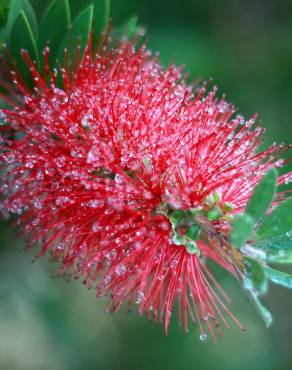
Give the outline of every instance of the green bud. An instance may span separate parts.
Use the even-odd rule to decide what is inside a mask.
[[[175,210],[170,213],[169,217],[171,221],[171,222],[176,223],[177,223],[185,216],[185,212],[181,210]]]
[[[216,191],[213,193],[213,197],[216,204],[217,203],[221,201],[221,193],[220,191]]]
[[[224,216],[224,220],[229,221],[227,222],[232,222],[234,218],[235,217],[231,214],[227,214],[225,215]]]
[[[196,208],[192,208],[189,210],[191,215],[191,216],[195,217],[197,216],[201,213],[202,209],[202,207],[198,207]]]
[[[234,207],[233,203],[229,202],[224,202],[223,206],[223,210],[226,212],[229,212],[233,210],[234,208]]]
[[[214,205],[214,199],[213,194],[209,194],[205,199],[204,202],[207,206],[211,206]]]
[[[199,224],[197,223],[196,223],[189,227],[185,234],[185,236],[189,239],[193,241],[198,240],[200,236],[201,228]]]
[[[215,221],[219,219],[223,215],[222,210],[218,207],[214,207],[212,210],[208,211],[206,217],[207,215],[207,218],[211,221]]]

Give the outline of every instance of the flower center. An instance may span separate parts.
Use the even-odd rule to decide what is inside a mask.
[[[168,217],[172,227],[172,242],[176,245],[181,246],[185,246],[189,253],[200,255],[200,249],[198,248],[197,241],[203,239],[208,239],[208,235],[218,235],[218,229],[220,228],[220,224],[225,223],[229,224],[232,219],[232,214],[230,213],[234,208],[233,204],[229,202],[222,202],[220,193],[217,191],[207,196],[200,206],[186,210],[172,209],[170,205],[166,204],[163,205],[162,213]]]

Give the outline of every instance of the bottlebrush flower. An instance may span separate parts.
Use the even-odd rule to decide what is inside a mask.
[[[245,121],[225,99],[216,97],[216,87],[208,92],[206,84],[199,88],[186,84],[181,68],[172,65],[164,69],[144,46],[138,48],[130,42],[123,41],[115,48],[104,48],[99,54],[93,56],[88,47],[80,66],[76,62],[72,72],[67,64],[61,69],[62,89],[58,85],[59,76],[56,70],[51,71],[48,64],[48,47],[44,52],[44,69],[40,74],[26,52],[21,52],[33,76],[34,87],[30,90],[18,71],[12,73],[13,84],[3,83],[9,94],[4,96],[11,107],[1,112],[3,140],[1,157],[2,185],[1,211],[18,214],[17,224],[28,237],[28,246],[39,248],[38,256],[47,253],[60,263],[60,272],[82,278],[86,286],[97,288],[97,296],[110,295],[110,309],[116,313],[124,303],[128,308],[137,303],[139,312],[157,321],[163,321],[166,334],[175,302],[178,306],[178,314],[186,333],[190,321],[197,322],[203,340],[209,331],[214,338],[222,323],[229,329],[228,317],[244,329],[228,307],[230,300],[208,268],[205,260],[211,259],[242,281],[246,271],[241,250],[229,243],[233,215],[243,212],[256,186],[269,169],[283,165],[281,155],[286,148],[275,144],[264,151],[258,152],[264,129],[254,128],[255,116]],[[288,174],[277,179],[281,185],[292,176]],[[274,203],[280,203],[285,194],[279,194]]]

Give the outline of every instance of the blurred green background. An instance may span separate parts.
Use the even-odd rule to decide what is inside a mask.
[[[24,243],[17,239],[8,222],[0,224],[1,239],[0,268],[0,370],[7,370],[170,370],[247,370],[292,370],[292,293],[284,288],[272,286],[264,301],[274,315],[274,323],[268,331],[247,302],[237,283],[219,271],[217,275],[223,285],[234,299],[234,308],[248,330],[243,333],[234,328],[215,344],[210,341],[200,342],[197,328],[190,328],[190,333],[185,337],[174,319],[168,337],[164,336],[162,326],[150,322],[136,313],[112,315],[104,313],[105,301],[96,301],[94,290],[88,292],[79,281],[69,282],[52,278],[55,267],[44,258],[32,264],[30,254],[23,252]],[[119,26],[132,15],[138,15],[140,22],[147,30],[149,45],[154,51],[160,51],[161,61],[165,64],[172,62],[185,65],[191,79],[208,79],[212,77],[214,82],[226,96],[245,116],[259,111],[261,125],[268,128],[267,143],[274,141],[292,143],[292,2],[288,0],[271,1],[267,0],[223,0],[219,1],[171,0],[111,0],[111,14],[114,25]],[[40,17],[48,1],[32,0]],[[77,12],[84,0],[71,0],[73,9]]]

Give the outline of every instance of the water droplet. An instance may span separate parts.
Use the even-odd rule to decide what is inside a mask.
[[[52,102],[55,102],[60,101],[62,103],[67,103],[68,101],[68,97],[66,93],[62,90],[58,88],[54,88],[53,91],[53,92],[55,95],[52,100]]]
[[[115,177],[115,181],[118,185],[119,184],[123,183],[123,178],[120,174],[116,174]]]
[[[104,201],[99,199],[96,199],[88,201],[88,203],[87,203],[90,208],[98,208],[103,206],[104,202]]]
[[[91,126],[92,116],[88,116],[86,115],[82,118],[81,123],[84,128],[87,128]]]
[[[209,336],[205,333],[202,333],[199,338],[201,342],[202,341],[206,341],[208,337]]]
[[[6,161],[8,163],[13,163],[15,161],[15,157],[14,153],[10,152],[11,153],[5,153],[3,156],[3,157]]]
[[[40,200],[35,200],[33,203],[34,207],[39,210],[42,209],[43,205],[42,207],[42,204]]]
[[[125,274],[126,272],[126,266],[123,264],[121,264],[117,266],[115,270],[116,274],[119,276],[121,276]]]
[[[63,251],[65,248],[65,243],[64,242],[60,242],[57,246],[57,248],[59,251]]]
[[[139,304],[144,300],[145,296],[143,291],[138,291],[137,293],[137,297],[136,304]]]
[[[87,159],[87,163],[93,163],[99,160],[100,156],[99,150],[94,146],[89,150]]]
[[[53,176],[55,172],[54,168],[47,168],[46,167],[45,172],[48,176]]]
[[[109,284],[111,281],[111,276],[109,275],[105,275],[104,280],[103,278],[103,282],[105,286]]]
[[[56,163],[56,165],[60,168],[64,167],[66,160],[65,156],[60,156],[62,157],[57,158]]]
[[[62,206],[70,201],[71,200],[67,197],[63,196],[59,197],[58,197],[55,202],[57,206]]]
[[[284,164],[284,160],[283,159],[279,159],[279,160],[275,162],[275,166],[278,167],[282,167]]]
[[[42,171],[38,171],[36,176],[37,180],[43,180],[44,179],[44,175]]]
[[[97,222],[92,225],[92,229],[94,232],[98,232],[101,228],[99,224]]]

